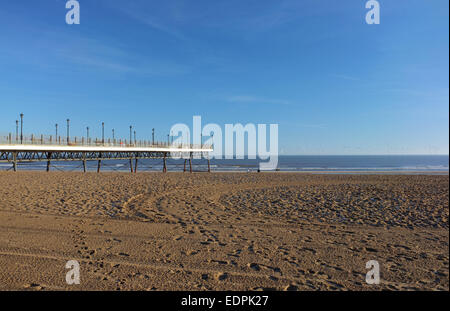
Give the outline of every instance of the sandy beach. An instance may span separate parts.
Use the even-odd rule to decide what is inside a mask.
[[[0,290],[449,290],[449,175],[346,175],[266,173],[113,173],[25,172],[0,172]],[[76,259],[81,265],[81,285],[67,285],[65,263]],[[377,260],[380,265],[381,283],[376,285],[365,284],[368,260]]]

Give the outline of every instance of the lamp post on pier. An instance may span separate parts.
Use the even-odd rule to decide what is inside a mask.
[[[20,128],[21,126],[20,133],[20,139],[22,145],[23,143],[23,119],[24,115],[22,112],[20,115]]]
[[[19,121],[17,119],[16,121],[16,139],[15,137],[16,144],[18,141],[18,125]]]
[[[58,124],[55,124],[55,142],[59,141],[58,140]]]
[[[130,146],[132,142],[132,125],[130,125],[129,129],[130,127]]]
[[[70,142],[70,137],[69,139],[70,133],[70,119],[65,120],[67,121],[67,144],[71,143]]]
[[[104,145],[104,122],[102,122],[102,145]]]

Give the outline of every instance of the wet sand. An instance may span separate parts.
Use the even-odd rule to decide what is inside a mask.
[[[0,290],[394,290],[449,290],[449,175],[345,175],[266,173],[136,173],[131,173],[0,172]],[[67,285],[65,263],[70,260],[78,260],[81,267],[81,285]],[[380,285],[366,285],[366,263],[371,259],[380,263]]]

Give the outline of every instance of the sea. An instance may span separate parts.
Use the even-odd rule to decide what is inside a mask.
[[[297,155],[289,156],[283,155],[278,158],[277,171],[286,172],[335,173],[381,173],[436,173],[449,174],[449,155],[356,155],[352,156],[346,155]],[[259,163],[265,161],[250,159],[211,159],[211,171],[242,172],[253,172],[258,170]],[[101,167],[101,171],[130,171],[129,160],[104,160]],[[51,165],[51,170],[60,171],[82,171],[82,165],[81,161],[53,161]],[[162,171],[163,165],[163,159],[143,159],[138,161],[138,171]],[[35,162],[29,163],[25,162],[18,165],[18,170],[46,170],[46,162]],[[184,160],[169,159],[167,163],[169,171],[184,171]],[[203,159],[193,159],[193,171],[207,171],[207,161]],[[97,161],[88,161],[88,171],[97,171]],[[12,165],[8,163],[0,163],[0,170],[10,170]]]

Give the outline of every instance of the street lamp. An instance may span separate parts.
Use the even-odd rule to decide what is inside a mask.
[[[134,131],[134,143],[136,146],[136,131]]]
[[[18,125],[19,121],[17,119],[16,122],[16,140],[15,138],[17,144],[18,141]]]
[[[130,146],[132,142],[132,126],[130,125],[129,129],[130,127]]]
[[[20,133],[20,140],[22,145],[23,143],[23,118],[24,114],[22,112],[20,115],[20,120],[21,118],[20,123],[21,128]]]
[[[153,127],[152,132],[152,145],[154,145],[154,133],[155,129]]]
[[[89,141],[89,127],[86,127],[87,132],[86,136],[86,140],[88,145],[90,144]]]
[[[58,124],[55,124],[55,142],[59,141],[58,140]]]
[[[104,144],[104,122],[102,122],[102,144]]]
[[[67,121],[67,143],[68,145],[70,141],[69,137],[70,131],[70,119],[65,120]]]
[[[116,130],[112,129],[112,135],[113,143],[115,140],[115,131]]]

